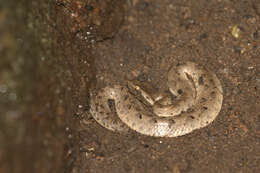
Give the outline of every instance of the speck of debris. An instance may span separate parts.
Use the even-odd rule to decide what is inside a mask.
[[[239,29],[238,25],[234,25],[232,28],[232,32],[231,33],[233,37],[238,38],[239,38],[240,34],[240,27]]]

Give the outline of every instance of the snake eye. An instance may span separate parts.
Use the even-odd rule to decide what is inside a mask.
[[[180,94],[180,95],[184,92],[180,89],[177,90],[178,94]]]
[[[108,98],[107,103],[111,111],[113,111],[115,107],[115,101],[113,99],[109,99]]]

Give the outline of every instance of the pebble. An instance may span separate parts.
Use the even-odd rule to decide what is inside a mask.
[[[239,38],[240,34],[240,30],[238,26],[239,25],[234,25],[232,28],[232,32],[231,33],[233,37],[238,38]]]
[[[2,93],[6,93],[7,91],[7,86],[5,85],[0,85],[0,92]]]

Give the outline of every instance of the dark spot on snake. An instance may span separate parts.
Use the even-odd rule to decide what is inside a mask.
[[[90,116],[89,120],[93,120],[95,118],[91,117]]]
[[[103,97],[99,95],[97,98],[100,99]]]
[[[191,75],[185,72],[185,74],[188,80],[194,85],[194,81]],[[193,75],[194,75],[194,74],[193,73]]]
[[[157,121],[158,120],[154,119],[154,123],[157,123]]]
[[[199,85],[203,85],[204,84],[204,80],[202,76],[200,76],[198,81],[199,83]]]
[[[217,92],[213,91],[210,93],[211,97],[214,97],[216,93]]]
[[[103,104],[100,105],[101,109],[105,109],[104,108]]]
[[[127,95],[124,97],[124,101],[126,101],[129,97],[129,95]]]
[[[172,93],[168,90],[168,91],[164,93],[169,93],[171,101],[173,102],[177,97],[177,96]]]
[[[145,96],[145,99],[149,100],[149,97],[147,96]]]
[[[206,125],[207,124],[210,122],[206,121]]]
[[[194,109],[190,108],[188,108],[187,111],[189,113],[194,112]]]
[[[212,79],[209,80],[211,84],[214,84],[214,80]]]
[[[207,99],[205,98],[201,98],[200,102],[203,103],[207,101]]]
[[[127,105],[127,108],[130,109],[132,108],[132,105],[128,104],[130,105]]]
[[[171,119],[172,120],[169,120],[171,124],[175,124],[176,123],[175,120]]]
[[[194,116],[190,116],[191,119],[195,119],[195,117]]]
[[[148,148],[150,146],[148,144],[144,144],[144,148]]]
[[[142,114],[137,114],[137,116],[140,118],[138,119],[142,119]]]
[[[178,94],[180,94],[180,95],[184,92],[180,89],[177,90]]]
[[[208,108],[204,106],[205,107],[201,107],[205,110],[209,109]]]

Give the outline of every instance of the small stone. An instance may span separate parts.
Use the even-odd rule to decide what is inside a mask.
[[[11,93],[9,94],[9,98],[12,102],[13,101],[17,100],[17,96],[16,93]]]
[[[239,25],[234,25],[232,28],[232,32],[231,32],[233,37],[238,38],[240,35],[240,30],[238,26]]]
[[[72,134],[69,134],[68,137],[70,139],[72,139],[73,135],[72,137]]]
[[[133,16],[129,16],[128,19],[128,20],[131,24],[132,21],[133,23],[134,21],[135,20]]]
[[[5,85],[0,85],[0,92],[2,93],[6,93],[7,91],[7,86]]]

